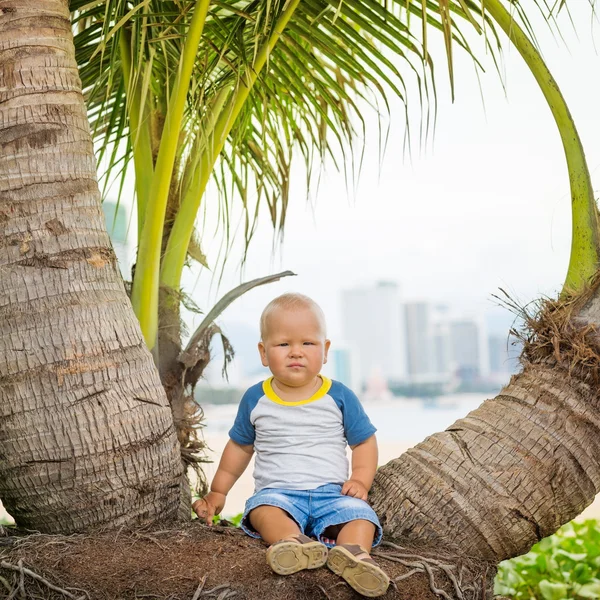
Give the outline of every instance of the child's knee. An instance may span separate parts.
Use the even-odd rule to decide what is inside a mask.
[[[360,536],[364,537],[365,540],[369,540],[372,545],[375,537],[376,529],[375,524],[370,521],[362,519],[359,519],[355,521],[351,521],[351,523],[355,523],[353,532],[354,531]]]
[[[376,531],[375,525],[370,521],[362,519],[355,519],[347,522],[341,525],[341,528],[336,538],[337,544],[352,543],[357,543],[362,547],[366,549],[370,549],[373,543]]]
[[[364,519],[354,519],[342,524],[338,526],[340,530],[344,528],[351,529],[355,529],[363,531],[370,531],[374,533],[376,529],[375,524],[368,520]]]
[[[363,529],[366,531],[372,532],[373,535],[376,531],[376,527],[374,523],[368,520],[363,519],[359,519],[355,521],[355,522],[359,528]]]
[[[267,505],[262,505],[255,508],[248,514],[248,518],[253,528],[258,531],[261,529],[261,525],[266,522],[270,522],[281,519],[291,519],[290,515],[284,510],[278,507]]]

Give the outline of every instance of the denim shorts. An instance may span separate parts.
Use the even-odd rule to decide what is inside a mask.
[[[373,546],[378,545],[382,538],[382,529],[376,514],[367,502],[362,500],[341,494],[342,486],[335,484],[326,484],[315,489],[309,490],[291,490],[275,488],[266,488],[261,490],[247,500],[241,524],[241,528],[251,537],[260,538],[260,534],[253,529],[248,517],[249,513],[254,509],[263,505],[279,507],[288,513],[298,525],[302,533],[315,538],[329,547],[334,546],[323,538],[323,534],[328,527],[356,520],[366,520],[372,522],[376,528]]]

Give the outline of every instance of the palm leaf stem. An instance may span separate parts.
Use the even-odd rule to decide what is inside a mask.
[[[506,34],[522,56],[535,78],[549,106],[560,133],[567,161],[571,189],[572,227],[572,238],[570,258],[566,279],[562,291],[563,295],[581,291],[597,271],[600,261],[600,246],[597,208],[594,198],[591,180],[582,144],[572,116],[556,82],[536,48],[499,0],[483,0],[484,7]]]
[[[268,40],[257,53],[251,67],[247,69],[239,83],[236,91],[219,116],[210,143],[200,160],[200,180],[196,192],[188,194],[177,213],[164,256],[161,271],[161,284],[175,289],[179,287],[188,247],[201,199],[217,159],[232,128],[255,82],[298,5],[301,0],[290,0],[275,24]]]
[[[183,203],[191,201],[185,199],[188,195],[196,193],[200,180],[200,162],[214,130],[218,116],[221,112],[228,97],[233,89],[229,86],[221,89],[212,102],[202,125],[202,129],[198,131],[191,150],[182,175],[182,191]]]
[[[127,92],[126,96],[127,100],[126,106],[129,114],[129,134],[131,139],[135,173],[135,183],[138,219],[138,239],[141,234],[144,222],[144,216],[149,196],[153,167],[152,151],[150,133],[150,123],[148,119],[142,119],[143,112],[141,108],[141,92],[139,82],[135,83],[131,81],[131,58],[130,37],[124,27],[119,37],[119,45],[123,75]]]
[[[155,345],[158,326],[158,300],[161,242],[167,204],[185,104],[197,53],[208,11],[210,0],[200,0],[195,8],[186,40],[175,83],[171,94],[158,154],[145,213],[145,219],[138,245],[138,259],[132,291],[132,305],[139,320],[146,343],[151,350]]]

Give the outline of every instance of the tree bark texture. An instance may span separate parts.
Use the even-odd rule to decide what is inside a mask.
[[[182,463],[169,405],[124,289],[102,215],[92,143],[75,59],[67,0],[1,0],[0,11],[0,498],[19,525],[46,532],[69,532],[100,526],[130,525],[175,516],[179,504]]]
[[[495,563],[527,552],[532,545],[581,513],[600,489],[600,419],[598,385],[594,378],[585,376],[585,368],[570,370],[572,366],[557,357],[526,366],[521,374],[515,375],[497,397],[487,401],[443,432],[436,433],[378,470],[370,498],[372,505],[381,518],[385,533],[393,538],[429,548],[444,548],[460,556],[467,556]],[[578,319],[580,328],[599,322],[600,310],[595,309]]]

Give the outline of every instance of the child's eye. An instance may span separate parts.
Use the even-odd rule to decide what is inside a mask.
[[[304,342],[304,345],[314,345],[314,343],[312,342]]]
[[[288,343],[281,343],[278,345],[283,347],[288,346]]]

